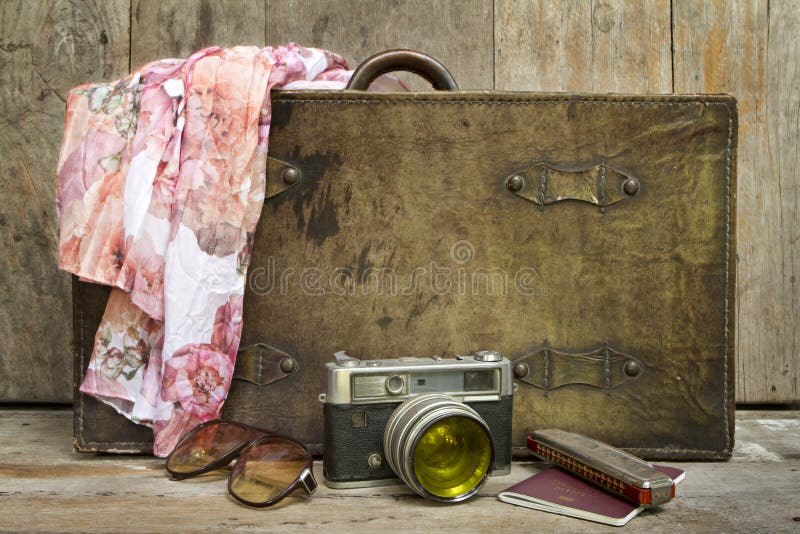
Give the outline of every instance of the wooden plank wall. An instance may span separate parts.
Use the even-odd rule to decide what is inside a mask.
[[[5,0],[0,3],[0,399],[10,401],[67,402],[71,400],[71,294],[68,277],[56,269],[56,248],[55,171],[63,129],[65,97],[71,87],[90,81],[118,77],[129,70],[129,6],[126,0],[75,2]]]
[[[291,40],[312,46],[324,46],[342,54],[355,64],[378,50],[405,47],[426,51],[447,65],[463,89],[655,93],[732,92],[739,98],[740,124],[738,215],[737,401],[743,402],[795,402],[800,400],[800,292],[796,278],[800,269],[800,5],[793,0],[702,1],[698,0],[176,0],[6,0],[0,4],[0,314],[0,401],[70,402],[70,280],[55,269],[54,171],[63,127],[64,96],[70,87],[89,81],[111,79],[147,61],[166,56],[182,57],[205,45],[277,44]]]
[[[739,399],[750,401],[778,401],[799,398],[800,392],[800,279],[800,209],[800,43],[800,4],[793,0],[766,0],[758,2],[712,3],[676,2],[674,12],[674,83],[676,92],[733,92],[739,99],[740,141],[738,155],[738,268],[737,348],[739,352],[737,394]]]

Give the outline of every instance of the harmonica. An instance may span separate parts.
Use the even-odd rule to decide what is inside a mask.
[[[609,445],[582,435],[557,429],[546,429],[533,432],[527,438],[527,447],[536,455],[611,492],[619,495],[639,505],[647,507],[663,504],[675,496],[675,486],[671,478],[658,470],[652,465],[630,454]]]

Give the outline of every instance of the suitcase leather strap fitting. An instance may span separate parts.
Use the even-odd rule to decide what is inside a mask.
[[[271,198],[297,186],[301,182],[302,176],[300,169],[286,162],[268,155],[266,165],[266,188],[265,199]]]
[[[292,356],[276,348],[264,343],[256,343],[239,350],[234,370],[233,379],[243,380],[259,386],[267,385],[283,379],[295,373],[299,367],[297,360]]]
[[[637,195],[641,188],[640,181],[626,173],[608,165],[601,159],[597,165],[579,167],[558,166],[544,162],[539,162],[529,167],[513,173],[505,179],[506,188],[512,193],[542,207],[566,200],[576,200],[586,202],[603,208]]]
[[[620,352],[604,344],[596,349],[583,353],[573,353],[552,349],[545,343],[543,347],[514,361],[512,366],[515,378],[524,383],[544,390],[545,396],[552,390],[570,385],[584,384],[605,390],[606,394],[612,389],[637,379],[644,373],[644,366],[640,359]]]

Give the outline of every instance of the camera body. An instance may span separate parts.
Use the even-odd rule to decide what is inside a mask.
[[[444,394],[472,408],[487,423],[495,449],[491,475],[509,474],[510,470],[513,391],[511,362],[495,351],[479,351],[472,355],[446,358],[435,356],[425,358],[403,357],[397,359],[363,360],[352,358],[341,352],[335,354],[335,362],[326,364],[327,383],[325,394],[319,397],[324,404],[324,472],[327,486],[335,488],[348,488],[374,486],[398,483],[397,475],[388,464],[384,450],[384,432],[393,413],[402,402],[416,396],[433,393]]]

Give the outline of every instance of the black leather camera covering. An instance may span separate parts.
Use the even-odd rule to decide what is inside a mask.
[[[383,435],[389,418],[399,403],[387,403],[352,405],[324,404],[324,473],[327,480],[337,482],[348,482],[385,479],[397,477],[386,462],[383,450]],[[495,447],[495,460],[492,470],[508,468],[511,460],[511,450],[512,396],[506,396],[497,401],[479,402],[467,402],[486,422],[490,429]],[[379,453],[383,461],[380,468],[374,469],[369,467],[368,458],[373,453]],[[360,425],[366,415],[366,426],[353,426],[354,417]]]

